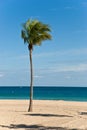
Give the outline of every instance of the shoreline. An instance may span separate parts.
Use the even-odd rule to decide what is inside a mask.
[[[17,129],[18,130],[20,127],[20,130],[42,130],[40,129],[47,130],[69,130],[73,129],[82,130],[86,130],[87,128],[87,102],[79,102],[73,101],[75,102],[70,101],[58,100],[34,100],[33,105],[33,112],[27,112],[29,103],[29,100],[10,100],[6,99],[8,100],[0,100],[0,130],[8,130],[13,129],[13,130]]]
[[[73,102],[83,103],[87,103],[87,101],[83,101],[79,100],[80,101],[76,100],[78,101],[74,100],[66,100],[58,99],[60,100],[54,99],[33,99],[33,101],[62,101],[67,102],[71,102],[75,103]],[[27,101],[25,100],[29,101],[31,99],[0,99],[0,101],[6,100],[7,101],[13,101],[11,100],[16,101],[16,100],[19,101],[17,100],[22,101],[20,100]]]

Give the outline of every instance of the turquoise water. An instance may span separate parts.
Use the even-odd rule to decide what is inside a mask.
[[[47,86],[49,87],[34,87],[34,99],[49,100],[59,100],[74,101],[87,101],[87,87],[53,87]],[[20,86],[16,87],[15,86],[13,87],[6,87],[2,86],[4,87],[0,87],[0,99],[29,99],[29,87],[25,86],[27,87],[18,87]]]

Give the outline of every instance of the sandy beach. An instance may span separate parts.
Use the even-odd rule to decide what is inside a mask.
[[[33,112],[31,113],[27,112],[28,106],[29,101],[27,100],[0,100],[0,130],[37,130],[74,130],[87,130],[87,102],[77,102],[61,101],[57,101],[39,100],[34,100],[33,106],[34,106]]]

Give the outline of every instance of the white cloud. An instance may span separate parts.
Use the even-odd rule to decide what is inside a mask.
[[[75,55],[73,56],[78,55],[80,55],[87,54],[87,48],[79,48],[81,49],[76,49],[64,50],[53,52],[47,52],[36,54],[34,54],[34,57],[45,57],[54,56],[58,56],[65,55],[63,56],[68,55]]]
[[[50,68],[49,70],[52,72],[70,72],[68,71],[77,72],[82,72],[87,71],[87,64],[83,64],[73,65],[66,65],[60,64],[62,65],[57,65],[57,67]]]
[[[35,53],[34,51],[33,56],[33,58],[39,58],[42,57],[40,58],[45,57],[51,57],[51,60],[53,56],[61,56],[65,55],[63,56],[67,55],[71,56],[69,55],[75,55],[73,56],[78,55],[82,55],[87,54],[87,48],[80,48],[78,49],[62,50],[60,52],[59,50],[54,52],[55,51],[51,52],[41,52],[43,53],[39,52],[41,53]],[[23,59],[29,59],[29,55],[21,55],[13,58],[20,60],[19,59],[23,60],[21,59],[25,60]]]
[[[0,74],[0,78],[2,78],[4,76],[1,72]]]
[[[41,68],[43,69],[39,68],[41,69],[36,69],[36,73],[40,74],[39,75],[35,75],[34,78],[43,78],[44,76],[45,75],[50,74],[50,75],[58,73],[64,73],[71,72],[69,73],[74,72],[74,73],[77,72],[75,73],[79,72],[77,73],[81,72],[82,73],[87,71],[87,64],[80,64],[72,65],[66,64],[68,65],[64,64],[55,64],[57,65],[53,65],[53,67],[50,67],[50,66],[46,68]],[[68,79],[72,78],[69,74],[69,76],[66,75],[66,79]]]
[[[73,49],[67,52],[74,55],[80,55],[87,54],[87,48],[82,48],[78,49]]]
[[[43,77],[39,75],[35,75],[34,78],[41,78]]]
[[[73,78],[72,77],[68,75],[69,76],[64,77],[69,80],[69,79]]]
[[[20,55],[22,56],[18,56],[17,59],[28,59],[30,57],[27,55]]]

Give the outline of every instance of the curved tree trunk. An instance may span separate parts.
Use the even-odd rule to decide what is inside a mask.
[[[33,110],[33,71],[32,58],[32,48],[29,47],[29,51],[30,61],[30,102],[28,110],[28,112],[32,112]]]

